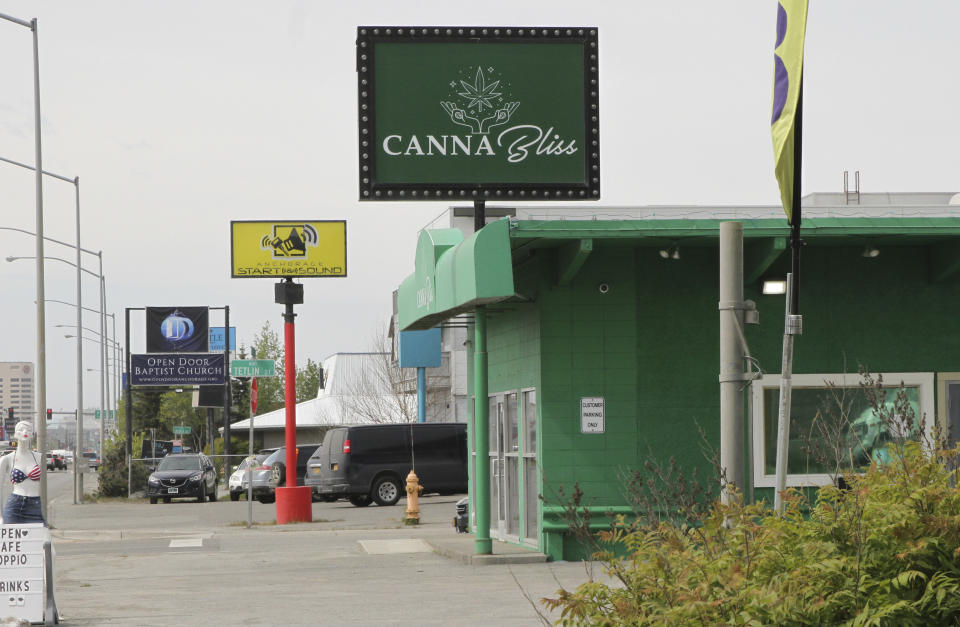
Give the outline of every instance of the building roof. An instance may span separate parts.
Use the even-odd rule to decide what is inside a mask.
[[[324,389],[318,390],[318,397],[296,404],[296,428],[306,428],[346,424],[359,424],[377,422],[402,422],[401,412],[388,383],[381,374],[383,361],[390,355],[382,353],[336,353],[322,362],[325,380]],[[286,407],[281,408],[253,417],[254,430],[281,430],[285,428]],[[248,430],[251,423],[246,419],[231,424],[231,429]]]
[[[671,219],[662,217],[645,219],[536,220],[504,217],[465,238],[458,228],[421,231],[418,242],[414,272],[403,281],[397,294],[400,330],[428,329],[444,320],[481,305],[506,301],[514,297],[513,267],[542,248],[557,248],[558,282],[570,281],[597,246],[616,245],[664,249],[671,246],[718,247],[720,224],[731,218]],[[911,217],[821,217],[804,214],[801,236],[806,246],[926,246],[933,282],[960,272],[960,217],[935,217],[921,213]],[[743,223],[745,283],[756,281],[787,251],[790,229],[782,213],[778,218],[736,218]],[[953,203],[955,198],[943,193],[937,200]],[[943,210],[953,209],[953,205],[943,204]]]

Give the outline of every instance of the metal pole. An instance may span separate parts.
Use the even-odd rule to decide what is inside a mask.
[[[739,337],[743,322],[743,225],[739,222],[724,222],[720,224],[719,258],[720,336],[720,424],[721,439],[720,464],[724,474],[723,499],[729,501],[728,485],[733,484],[741,493],[744,489],[744,400],[742,387],[743,383],[744,353]]]
[[[793,301],[794,278],[792,273],[787,273],[786,307],[779,400],[777,441],[774,509],[779,514],[783,513],[785,505],[781,494],[786,488],[787,463],[789,452],[789,441],[791,410],[793,353],[794,335],[799,335],[802,329],[801,316],[789,313],[796,307]]]
[[[418,423],[426,423],[426,384],[425,367],[417,367],[417,381],[418,415]]]
[[[791,272],[788,276],[779,406],[776,470],[776,482],[774,508],[778,514],[782,514],[785,507],[781,494],[786,488],[787,463],[791,412],[793,350],[793,336],[802,334],[802,317],[799,313],[799,303],[800,255],[802,244],[800,233],[802,219],[801,200],[803,83],[801,78],[795,119],[794,162],[791,222]]]
[[[82,275],[81,262],[81,238],[80,215],[79,177],[75,177],[74,181],[76,194],[75,198],[76,216],[76,282],[77,356],[77,411],[76,418],[77,440],[74,446],[74,458],[73,469],[74,495],[73,504],[83,503],[82,482],[82,475],[77,471],[80,463],[82,449],[79,443],[82,437],[83,413],[83,372],[82,349],[82,300],[81,279]]]
[[[132,488],[132,464],[130,460],[132,456],[132,431],[133,413],[132,390],[132,379],[130,365],[130,308],[125,308],[125,357],[124,366],[127,373],[126,389],[125,434],[125,453],[128,460],[128,499]]]
[[[476,454],[475,502],[476,522],[475,555],[492,554],[492,541],[490,537],[490,515],[491,505],[490,482],[489,435],[488,372],[486,332],[487,312],[485,305],[478,305],[475,310],[475,342],[474,365],[475,422],[474,439]]]
[[[230,346],[229,341],[230,313],[229,306],[224,306],[225,342],[224,358],[225,376],[224,401],[224,451],[225,461],[224,470],[225,480],[229,477],[227,470],[229,463],[229,458],[231,453],[230,438],[231,405],[232,401],[229,350]]]
[[[254,429],[253,425],[255,412],[253,401],[253,389],[255,378],[251,377],[250,408],[248,426],[248,454],[251,458],[254,453]],[[252,515],[253,511],[252,502],[252,475],[253,463],[249,462],[247,468],[247,477],[248,491],[247,495],[248,507],[248,518],[247,525],[248,529],[252,527],[253,518]],[[256,359],[256,349],[251,347],[251,359]],[[229,329],[228,329],[227,341],[229,342]]]
[[[37,18],[30,21],[33,38],[34,65],[35,133],[36,223],[37,321],[37,441],[38,450],[41,460],[45,460],[46,448],[46,358],[45,335],[45,295],[42,172],[40,96],[38,29]],[[47,521],[47,481],[46,464],[42,461],[40,465],[41,471],[41,511],[43,518]]]
[[[485,226],[485,200],[474,200],[474,232],[477,232]]]
[[[285,305],[284,322],[284,329],[285,341],[284,345],[285,355],[284,373],[285,385],[285,423],[286,487],[297,487],[296,418],[296,376],[295,353],[295,316],[293,303],[287,301]],[[292,279],[287,278],[287,283],[292,283]]]
[[[104,396],[106,403],[102,403],[101,419],[99,425],[100,456],[102,462],[104,437],[105,429],[105,423],[109,414],[111,406],[109,385],[110,381],[107,353],[106,299],[105,288],[105,277],[103,276],[102,259],[102,250],[99,255],[100,261],[100,288],[101,330],[101,378]]]

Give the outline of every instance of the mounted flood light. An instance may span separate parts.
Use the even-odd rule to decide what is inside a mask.
[[[669,247],[661,249],[659,251],[659,255],[664,259],[670,259],[679,260],[680,258],[679,248],[675,243]]]
[[[785,294],[786,290],[786,280],[763,280],[762,293],[766,295],[774,295]]]
[[[866,258],[876,258],[880,253],[879,249],[871,243],[865,245],[861,255]]]

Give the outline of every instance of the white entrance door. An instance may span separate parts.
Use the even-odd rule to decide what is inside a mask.
[[[521,533],[520,524],[520,496],[519,483],[520,479],[519,466],[520,459],[517,397],[516,393],[506,393],[490,397],[489,447],[491,486],[491,537],[500,540],[518,541]]]

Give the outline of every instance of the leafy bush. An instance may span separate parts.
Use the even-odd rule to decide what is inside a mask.
[[[548,608],[561,610],[560,624],[637,625],[728,624],[761,625],[774,624],[953,625],[960,621],[960,493],[956,488],[959,447],[950,451],[924,449],[917,441],[893,445],[890,464],[871,464],[863,474],[845,474],[845,489],[830,486],[820,489],[812,505],[796,490],[787,490],[785,514],[780,518],[763,503],[745,506],[736,492],[726,505],[718,501],[693,525],[662,522],[651,528],[640,519],[629,521],[620,515],[609,531],[600,532],[597,557],[618,586],[590,580],[572,591],[560,590],[557,597],[541,600]]]
[[[128,467],[125,452],[125,441],[115,431],[112,439],[108,439],[103,448],[101,455],[101,464],[98,474],[98,490],[99,496],[112,497],[127,496],[128,482]],[[149,473],[149,468],[143,464],[132,464],[132,486],[134,491],[140,491],[145,487]],[[133,451],[142,450],[143,435],[134,435],[133,440]]]

